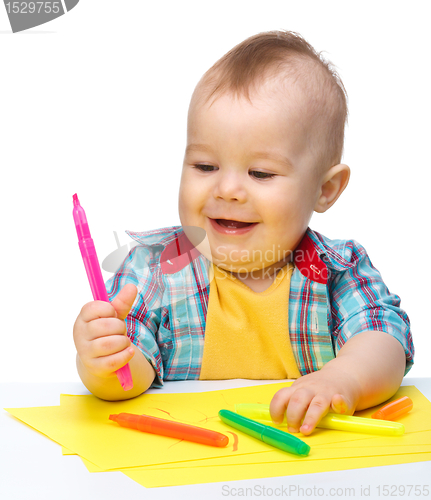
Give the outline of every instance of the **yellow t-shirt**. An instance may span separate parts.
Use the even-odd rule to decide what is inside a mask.
[[[210,284],[209,300],[206,323],[204,349],[200,376],[200,380],[241,378],[248,379],[283,379],[300,377],[289,339],[288,312],[290,280],[294,264],[289,263],[279,271],[270,287],[261,293],[255,292],[229,272],[213,265],[214,277]]]

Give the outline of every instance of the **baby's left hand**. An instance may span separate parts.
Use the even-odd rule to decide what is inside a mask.
[[[270,404],[271,417],[275,423],[282,423],[285,413],[289,432],[300,432],[305,435],[311,434],[321,418],[327,414],[329,410],[338,413],[350,415],[354,412],[359,399],[359,388],[355,379],[347,373],[327,365],[319,371],[308,374],[296,380],[291,386],[279,390],[274,396]]]

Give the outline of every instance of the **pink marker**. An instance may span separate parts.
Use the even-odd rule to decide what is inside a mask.
[[[81,206],[78,199],[77,194],[73,194],[73,201],[74,205],[73,212],[73,216],[78,236],[78,240],[79,246],[91,288],[94,300],[99,300],[109,302],[108,296],[102,275],[93,240],[91,236],[85,212]],[[123,389],[126,391],[132,389],[133,383],[129,364],[127,364],[115,372]]]

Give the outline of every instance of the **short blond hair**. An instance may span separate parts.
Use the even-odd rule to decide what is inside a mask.
[[[288,80],[301,88],[306,98],[307,110],[312,118],[318,120],[321,125],[314,148],[318,149],[318,160],[325,168],[340,163],[344,144],[344,131],[348,115],[347,94],[343,84],[335,68],[303,38],[298,33],[282,30],[264,32],[252,36],[237,45],[224,55],[203,75],[194,92],[191,101],[195,101],[202,92],[205,96],[204,103],[223,94],[232,93],[237,97],[245,97],[250,101],[250,91],[255,90],[270,76]]]

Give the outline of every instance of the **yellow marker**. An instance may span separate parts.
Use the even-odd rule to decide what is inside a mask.
[[[319,421],[317,427],[338,430],[353,432],[375,434],[390,436],[399,436],[403,435],[405,430],[403,424],[396,422],[352,416],[329,413]],[[235,404],[235,411],[239,414],[255,420],[260,420],[265,422],[272,421],[270,416],[269,405],[265,404]],[[287,421],[284,418],[284,423]]]

